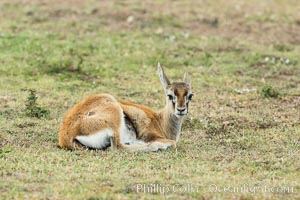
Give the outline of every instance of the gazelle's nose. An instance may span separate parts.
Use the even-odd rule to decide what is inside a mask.
[[[177,111],[182,112],[183,112],[187,109],[185,108],[177,108]]]

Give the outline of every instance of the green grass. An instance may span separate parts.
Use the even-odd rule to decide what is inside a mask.
[[[271,1],[267,4],[258,0],[252,3],[231,1],[214,1],[203,3],[196,1],[156,1],[144,3],[134,0],[121,2],[101,1],[81,1],[61,3],[50,3],[33,0],[26,4],[21,2],[4,0],[0,2],[0,105],[0,199],[161,199],[166,198],[174,199],[300,199],[300,161],[299,157],[300,121],[300,76],[298,6],[291,0],[285,2]],[[172,81],[182,80],[185,71],[192,76],[194,97],[184,124],[177,150],[170,150],[153,153],[131,153],[120,151],[69,151],[58,148],[58,132],[63,116],[73,105],[89,95],[99,93],[112,93],[116,98],[133,101],[159,110],[163,106],[164,96],[156,70],[157,61],[166,67],[166,72]],[[136,192],[137,184],[156,184],[167,187],[176,186],[176,191],[165,194]],[[249,192],[213,191],[214,184],[223,189],[242,187],[267,187],[268,191]],[[35,104],[29,109],[28,104],[29,92],[25,90],[36,90]],[[28,109],[36,114],[42,111],[49,111],[46,117],[38,118],[28,114]],[[193,185],[199,190],[179,192],[189,185]],[[273,191],[287,186],[291,191]],[[126,19],[133,16],[130,22]]]

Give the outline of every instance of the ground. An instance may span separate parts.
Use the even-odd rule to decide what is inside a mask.
[[[162,199],[166,197],[172,199],[300,199],[300,58],[300,3],[296,0],[243,1],[233,0],[206,1],[202,0],[176,1],[103,1],[89,0],[85,1],[1,0],[0,5],[0,157],[0,199]],[[184,72],[188,72],[192,78],[194,95],[189,114],[185,120],[177,150],[170,150],[153,153],[131,153],[120,151],[96,151],[86,150],[70,151],[58,148],[58,132],[63,116],[73,105],[89,95],[99,93],[109,93],[119,98],[143,104],[157,110],[163,107],[165,98],[156,70],[157,61],[163,65],[170,79],[174,81],[182,80]],[[147,191],[137,190],[142,186],[149,187],[154,183],[160,190]],[[172,190],[162,195],[163,188]]]

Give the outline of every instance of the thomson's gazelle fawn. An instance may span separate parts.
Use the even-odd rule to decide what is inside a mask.
[[[59,131],[59,146],[73,149],[85,147],[96,149],[105,149],[109,147],[113,148],[126,149],[133,151],[156,151],[162,149],[166,149],[171,146],[176,147],[176,143],[179,139],[183,116],[188,113],[188,107],[193,95],[191,89],[191,81],[186,73],[184,77],[184,82],[178,82],[170,83],[161,66],[158,63],[158,72],[166,97],[166,101],[165,108],[157,112],[145,106],[125,101],[118,101],[112,96],[108,94],[100,94],[90,96],[73,107],[65,117]]]

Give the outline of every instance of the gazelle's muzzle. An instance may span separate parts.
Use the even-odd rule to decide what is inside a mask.
[[[175,112],[176,115],[187,115],[188,111],[187,107],[176,107]]]

